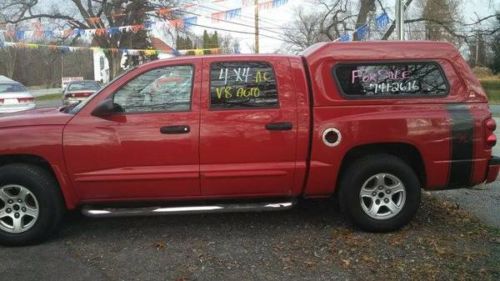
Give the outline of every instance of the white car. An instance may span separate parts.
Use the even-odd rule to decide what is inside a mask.
[[[36,107],[35,100],[31,93],[20,83],[10,79],[4,76],[0,76],[0,113],[9,113],[27,110],[33,109]]]
[[[63,91],[63,105],[68,105],[73,104],[77,102],[83,101],[90,97],[91,95],[100,90],[101,86],[98,82],[90,80],[83,80],[81,81],[73,81],[68,84]]]

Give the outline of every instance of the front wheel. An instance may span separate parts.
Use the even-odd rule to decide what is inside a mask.
[[[342,211],[358,226],[363,229],[368,231],[381,232],[392,231],[400,228],[408,223],[414,216],[419,206],[421,193],[419,181],[415,173],[409,165],[399,158],[391,155],[383,154],[378,154],[359,159],[350,165],[346,170],[342,177],[339,188],[339,200]]]
[[[12,246],[26,245],[36,243],[42,241],[55,231],[62,218],[64,211],[64,207],[61,195],[56,182],[52,176],[45,170],[39,167],[25,164],[12,164],[0,167],[0,244]]]

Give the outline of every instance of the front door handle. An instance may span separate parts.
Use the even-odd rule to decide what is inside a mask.
[[[265,126],[267,130],[274,131],[279,131],[290,130],[293,128],[293,124],[290,122],[278,122],[274,123],[269,123]]]
[[[173,126],[165,126],[160,128],[160,132],[163,134],[185,134],[190,132],[190,127],[187,125],[175,125]]]

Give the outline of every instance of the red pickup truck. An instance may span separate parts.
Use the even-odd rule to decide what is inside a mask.
[[[496,141],[494,132],[496,125],[489,110],[486,95],[459,52],[451,44],[432,42],[317,43],[299,56],[271,55],[247,55],[184,57],[148,63],[126,72],[86,101],[58,109],[41,109],[0,117],[0,243],[12,246],[39,242],[55,231],[65,211],[79,209],[86,215],[97,217],[132,215],[289,209],[301,198],[327,198],[335,195],[343,212],[360,228],[370,231],[389,231],[397,229],[409,222],[419,206],[421,189],[431,190],[468,187],[496,180],[500,161],[491,155]]]

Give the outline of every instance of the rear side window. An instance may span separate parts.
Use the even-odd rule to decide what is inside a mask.
[[[96,82],[88,81],[84,81],[82,82],[77,82],[69,84],[68,90],[70,91],[87,90],[93,90],[95,91],[100,89],[100,87],[98,83]]]
[[[25,87],[22,85],[18,83],[7,83],[3,84],[0,84],[0,93],[8,93],[21,92],[25,92],[27,91]]]
[[[400,97],[435,97],[446,96],[448,93],[448,83],[444,74],[439,65],[434,62],[399,62],[397,63],[366,63],[344,64],[336,65],[333,69],[333,73],[342,92],[345,97],[354,98]]]
[[[211,64],[210,75],[210,109],[254,108],[266,108],[279,107],[277,87],[274,71],[270,64],[263,62],[220,62]]]

